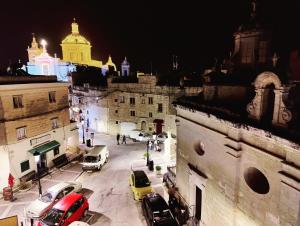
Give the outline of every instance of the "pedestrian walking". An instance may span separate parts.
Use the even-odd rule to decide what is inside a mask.
[[[126,137],[127,136],[123,135],[122,141],[122,145],[124,142],[126,145]]]
[[[116,139],[117,137],[117,143],[119,146],[120,135],[118,132]]]

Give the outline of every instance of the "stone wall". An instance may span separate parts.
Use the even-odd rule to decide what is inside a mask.
[[[295,166],[299,164],[299,146],[289,141],[255,128],[240,126],[204,113],[178,106],[177,111],[177,117],[179,121],[177,129],[178,144],[177,157],[177,184],[179,191],[190,206],[195,205],[195,186],[200,187],[203,193],[202,204],[202,214],[201,223],[206,226],[225,225],[294,225],[299,225],[300,185],[300,170]],[[202,175],[190,168],[188,164],[193,165]],[[201,146],[203,152],[199,152],[199,142]],[[294,156],[292,159],[287,156]]]

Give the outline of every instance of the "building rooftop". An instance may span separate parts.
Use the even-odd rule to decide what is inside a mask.
[[[57,77],[55,76],[45,76],[41,75],[29,76],[18,76],[4,75],[0,75],[0,85],[18,84],[22,84],[39,83],[53,83],[57,82]]]
[[[242,102],[230,101],[219,100],[208,101],[204,100],[203,95],[197,96],[184,96],[180,98],[173,102],[173,105],[182,107],[203,112],[216,117],[233,123],[237,127],[242,127],[246,128],[249,126],[267,131],[275,135],[294,142],[300,145],[300,128],[296,126],[292,126],[296,123],[290,124],[288,128],[281,127],[277,127],[271,124],[264,124],[263,122],[257,121],[248,117],[247,106],[248,103],[246,101]],[[296,120],[299,121],[299,119]]]

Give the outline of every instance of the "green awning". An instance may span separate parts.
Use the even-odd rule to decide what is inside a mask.
[[[42,154],[52,150],[55,149],[55,148],[60,146],[60,143],[55,140],[52,141],[47,143],[29,150],[30,153],[33,154],[36,152],[39,152],[37,153]]]

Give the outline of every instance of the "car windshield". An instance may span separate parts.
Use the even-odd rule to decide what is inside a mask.
[[[135,186],[138,188],[145,187],[150,185],[150,182],[147,177],[137,177],[135,183],[136,181]]]
[[[53,201],[54,197],[54,196],[51,192],[47,192],[43,194],[39,199],[44,202],[49,202]]]
[[[51,209],[47,214],[45,218],[41,221],[47,225],[52,226],[57,225],[61,219],[64,213],[65,212],[57,209]]]
[[[85,155],[84,162],[93,163],[97,162],[98,158],[95,156],[86,156]]]
[[[160,223],[168,221],[173,219],[173,217],[170,211],[168,210],[170,209],[168,209],[161,211],[157,211],[153,212],[153,217],[155,218],[153,218],[156,222]]]

